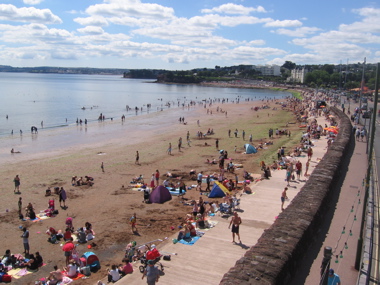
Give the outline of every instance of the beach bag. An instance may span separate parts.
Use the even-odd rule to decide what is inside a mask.
[[[56,244],[57,243],[57,239],[56,234],[52,234],[50,238],[49,237],[48,242],[53,243],[51,244]]]
[[[90,276],[91,274],[90,266],[85,266],[80,269],[83,275],[84,274],[86,276]]]
[[[171,259],[171,255],[164,255],[163,258],[163,260],[170,261]]]
[[[12,280],[12,276],[7,274],[4,274],[2,277],[2,282],[11,282]]]

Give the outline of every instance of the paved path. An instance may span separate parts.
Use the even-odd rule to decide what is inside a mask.
[[[356,284],[359,272],[354,268],[355,262],[358,238],[359,238],[362,215],[362,211],[364,196],[364,190],[363,179],[365,179],[367,168],[366,142],[356,141],[354,151],[350,161],[347,173],[340,192],[339,198],[330,227],[318,255],[315,259],[311,267],[305,283],[307,285],[319,284],[317,282],[320,278],[320,268],[323,258],[323,251],[326,246],[330,246],[335,251],[333,259],[331,261],[331,266],[340,277],[342,284]],[[347,242],[348,248],[345,248],[344,243]],[[338,255],[338,263],[336,263],[336,255]],[[344,226],[346,233],[342,234]],[[342,258],[339,251],[343,251]],[[353,206],[353,212],[350,211]],[[354,219],[356,214],[356,222]],[[361,202],[359,205],[359,198]],[[351,229],[352,237],[350,234]]]
[[[231,232],[228,227],[230,221],[217,214],[211,219],[218,222],[217,226],[207,231],[193,246],[169,243],[162,247],[158,246],[159,251],[164,252],[177,253],[177,255],[172,255],[172,261],[161,261],[165,266],[165,275],[161,277],[159,283],[166,284],[218,284],[223,276],[229,269],[235,265],[236,261],[242,257],[249,248],[255,244],[265,230],[271,226],[281,211],[281,203],[280,199],[282,191],[286,187],[285,176],[285,170],[277,170],[272,172],[272,177],[268,180],[264,180],[257,183],[252,186],[253,194],[249,195],[242,194],[240,206],[241,210],[239,214],[243,220],[240,229],[242,244],[231,244],[232,239]],[[327,140],[323,137],[319,140],[314,141],[313,155],[309,169],[309,174],[326,152]],[[138,262],[135,265],[135,272],[131,275],[125,277],[116,283],[119,285],[126,284],[143,284],[147,281],[141,281],[141,275],[137,270]],[[293,181],[287,192],[290,201],[285,201],[285,208],[289,203],[295,197],[306,181],[302,175],[301,181]],[[299,159],[302,163],[304,173],[307,157],[304,153]],[[324,118],[319,117],[317,122],[323,126],[326,122]],[[174,236],[168,238],[171,239],[176,237]]]

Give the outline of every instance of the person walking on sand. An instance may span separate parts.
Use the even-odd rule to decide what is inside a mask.
[[[18,206],[18,213],[20,217],[22,213],[22,197],[19,197]]]
[[[104,171],[104,163],[102,161],[101,165],[101,169],[103,173]]]
[[[151,178],[150,186],[152,189],[152,191],[155,187],[155,175],[153,172]]]
[[[66,208],[65,201],[67,198],[66,192],[62,186],[59,191],[59,197],[60,207],[62,207],[61,203],[63,202],[63,208]]]
[[[131,228],[132,232],[132,234],[135,234],[137,231],[136,223],[137,221],[137,217],[135,212],[130,219]]]
[[[14,182],[15,186],[14,193],[19,193],[20,191],[20,180],[19,175],[16,175],[15,179],[14,177]]]
[[[182,137],[180,137],[178,141],[178,148],[179,152],[181,152],[182,142]]]
[[[21,236],[22,240],[23,238],[24,253],[27,255],[29,255],[30,246],[29,245],[29,232],[26,227],[23,227],[23,234]]]
[[[135,164],[139,165],[139,153],[140,152],[136,151],[136,157]]]
[[[169,143],[169,146],[167,150],[168,155],[171,155],[172,149],[172,145],[173,144]]]
[[[240,244],[241,242],[241,240],[239,232],[239,227],[242,222],[241,218],[239,217],[237,212],[235,211],[234,210],[233,216],[231,220],[228,228],[230,229],[232,224],[232,230],[231,228],[232,236],[233,240],[232,243],[235,243],[235,233],[238,237],[239,241]]]
[[[286,192],[288,189],[289,188],[285,187],[281,195],[281,209],[283,212],[284,208],[283,208],[285,200],[288,199]]]
[[[158,186],[159,185],[159,181],[160,175],[159,171],[157,168],[155,175],[156,185]]]
[[[217,138],[215,142],[216,149],[218,150],[219,148],[219,139]]]

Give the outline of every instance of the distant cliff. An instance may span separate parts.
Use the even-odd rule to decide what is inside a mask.
[[[96,74],[117,75],[121,75],[125,72],[128,70],[124,69],[101,68],[87,68],[83,67],[79,68],[55,67],[44,66],[40,67],[15,67],[4,65],[0,65],[0,72],[13,72],[36,73],[43,73],[66,74]]]

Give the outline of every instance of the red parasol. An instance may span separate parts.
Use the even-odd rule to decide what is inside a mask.
[[[70,243],[66,243],[65,246],[64,244],[62,250],[66,252],[72,251],[75,247],[75,246],[72,242],[68,242]]]

